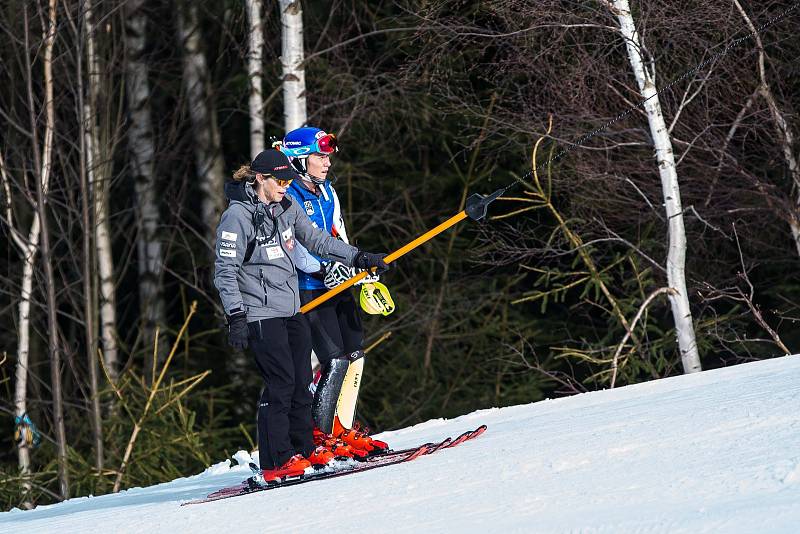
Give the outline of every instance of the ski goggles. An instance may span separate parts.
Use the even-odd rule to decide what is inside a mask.
[[[282,179],[278,178],[271,174],[265,173],[259,173],[265,178],[270,178],[276,181],[278,186],[286,188],[293,182],[293,179]]]
[[[335,134],[326,134],[313,142],[311,145],[294,148],[283,145],[281,149],[286,155],[294,157],[304,157],[310,154],[315,153],[326,155],[330,155],[338,151],[338,143]]]
[[[335,134],[328,134],[318,139],[317,139],[312,147],[312,152],[330,155],[338,150],[338,143]]]

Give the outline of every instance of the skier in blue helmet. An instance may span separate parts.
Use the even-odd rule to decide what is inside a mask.
[[[315,441],[330,447],[341,439],[357,457],[389,448],[387,444],[358,431],[353,423],[359,385],[364,363],[362,322],[352,292],[345,291],[306,313],[311,326],[312,346],[320,364],[320,371],[314,379],[315,391],[312,410],[316,426]],[[281,144],[281,149],[289,158],[301,179],[294,181],[287,191],[305,211],[313,225],[349,244],[340,202],[332,184],[331,157],[339,150],[336,137],[316,127],[307,126],[288,132]],[[300,247],[296,255],[301,303],[305,304],[356,275],[355,269],[338,262],[324,259]],[[377,282],[377,275],[372,275],[366,282]]]

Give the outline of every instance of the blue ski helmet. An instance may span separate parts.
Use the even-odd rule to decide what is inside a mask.
[[[286,134],[280,147],[283,153],[289,157],[293,165],[301,175],[308,176],[305,161],[309,154],[315,153],[328,155],[338,151],[337,140],[335,136],[315,127],[306,126],[293,130]]]
[[[282,143],[282,150],[287,156],[292,157],[304,158],[313,153],[326,154],[332,154],[338,150],[336,137],[332,134],[328,134],[319,128],[306,126],[293,130],[286,134]]]

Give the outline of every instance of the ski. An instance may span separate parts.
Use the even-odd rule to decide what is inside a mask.
[[[423,445],[404,455],[393,456],[368,462],[355,463],[348,467],[330,471],[324,471],[301,475],[297,477],[289,477],[280,482],[270,483],[263,485],[255,481],[255,477],[251,477],[238,485],[222,489],[210,494],[205,498],[182,503],[180,506],[204,503],[253,493],[286,487],[323,479],[332,478],[361,472],[413,460],[427,452],[429,446]]]
[[[203,498],[185,502],[180,505],[199,504],[284,487],[325,479],[333,478],[362,472],[381,467],[412,461],[420,456],[432,454],[447,448],[451,448],[480,435],[487,429],[486,425],[482,425],[474,430],[465,432],[454,439],[449,437],[437,443],[428,443],[415,447],[394,451],[387,451],[358,462],[353,462],[346,466],[288,478],[280,482],[268,483],[264,485],[257,482],[254,476],[237,485],[220,489]]]
[[[479,436],[487,429],[487,425],[482,425],[473,430],[466,431],[454,439],[448,438],[438,444],[428,443],[432,450],[425,454],[430,454],[444,448],[452,448],[466,441]],[[401,455],[408,453],[416,448],[408,448],[399,450],[388,450],[371,455],[360,461],[364,461],[368,462],[375,459],[383,458],[388,456]]]
[[[484,433],[488,429],[487,425],[482,425],[473,430],[463,433],[458,437],[446,446],[445,448],[451,448],[461,444],[465,441],[473,439],[479,436]]]

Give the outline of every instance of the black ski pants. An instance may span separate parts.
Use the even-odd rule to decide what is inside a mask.
[[[307,315],[311,328],[312,347],[323,369],[327,368],[331,360],[363,349],[363,329],[360,315],[357,309],[353,294],[349,291],[344,291],[308,312]],[[327,292],[326,288],[317,290],[300,290],[300,298],[303,305]]]
[[[311,347],[308,321],[301,313],[287,318],[272,318],[248,323],[250,346],[255,354],[256,362],[264,382],[258,410],[258,437],[260,466],[263,470],[282,466],[292,455],[299,453],[306,456],[313,451],[313,423],[311,411],[312,395],[309,389],[312,378],[310,362]]]

